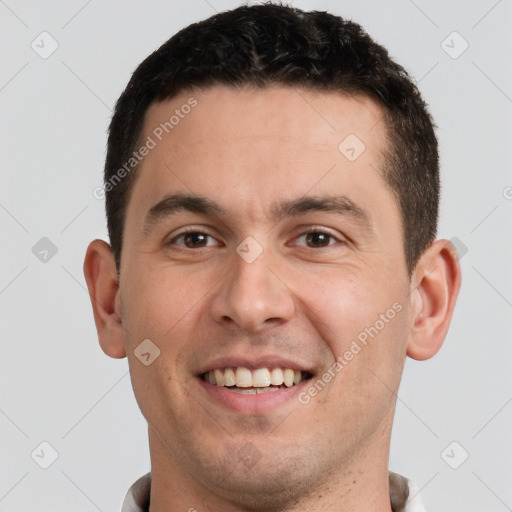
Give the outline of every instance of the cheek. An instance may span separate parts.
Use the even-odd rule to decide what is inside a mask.
[[[194,344],[194,323],[192,319],[192,304],[196,309],[200,306],[194,298],[186,294],[172,294],[162,279],[155,280],[147,279],[144,286],[132,289],[134,296],[129,302],[128,315],[129,321],[125,327],[125,335],[131,380],[135,396],[142,413],[148,422],[154,426],[167,424],[177,426],[179,422],[178,416],[190,406],[186,398],[186,383],[190,376],[185,374],[185,356],[189,356]]]
[[[146,267],[142,263],[138,268],[145,268],[144,272],[132,272],[133,278],[123,287],[122,296],[126,311],[128,320],[127,328],[132,339],[140,339],[151,338],[163,342],[173,336],[173,332],[182,331],[190,323],[190,319],[201,306],[211,286],[205,278],[162,266]]]
[[[322,280],[319,275],[303,277],[297,290],[297,296],[302,298],[305,313],[329,350],[332,363],[328,369],[332,375],[341,375],[336,381],[345,388],[357,388],[359,393],[378,385],[385,392],[385,387],[377,379],[382,378],[393,390],[397,385],[404,359],[408,330],[405,296],[393,283],[379,282],[375,279],[363,280],[353,273],[349,277],[348,272],[340,271],[338,277],[331,269],[328,279]]]
[[[376,293],[374,285],[368,285],[362,278],[354,276],[355,272],[350,272],[345,268],[338,271],[330,269],[325,269],[325,277],[316,272],[302,275],[296,290],[297,295],[304,306],[305,313],[324,339],[329,345],[334,355],[342,354],[347,348],[347,342],[355,338],[363,331],[365,327],[374,323],[386,303],[386,298]]]
[[[205,335],[205,328],[198,318],[204,318],[208,313],[205,308],[207,292],[212,286],[208,284],[207,276],[182,272],[175,268],[145,265],[141,263],[136,268],[145,268],[145,272],[125,272],[133,278],[125,281],[122,291],[123,324],[134,391],[140,407],[142,403],[146,408],[159,400],[164,404],[172,395],[174,407],[179,407],[175,400],[180,400],[183,393],[182,385],[190,376],[185,374],[186,362],[190,363],[196,351],[195,346]],[[158,416],[162,411],[143,411],[145,415]],[[149,356],[142,355],[144,343],[149,347],[144,349],[144,354],[149,352]],[[147,366],[143,363],[153,361]]]

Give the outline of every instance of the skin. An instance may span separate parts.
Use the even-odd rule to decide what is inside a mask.
[[[428,359],[439,350],[447,332],[460,284],[460,270],[454,247],[446,239],[432,242],[409,277],[405,263],[400,213],[392,192],[380,174],[387,138],[379,107],[370,98],[279,87],[256,90],[217,86],[204,90],[194,90],[148,108],[141,141],[193,96],[199,104],[142,160],[127,209],[119,280],[109,245],[98,239],[89,244],[84,266],[101,347],[110,357],[128,357],[135,397],[148,423],[152,472],[151,508],[158,512],[190,510],[234,511],[390,511],[387,468],[392,420],[405,357]],[[214,400],[197,378],[198,373],[219,357],[255,358],[268,355],[284,357],[313,373],[312,385],[349,349],[354,339],[397,302],[402,308],[332,380],[305,405],[295,398],[276,406],[239,411]],[[367,223],[352,214],[313,210],[299,216],[273,216],[275,205],[305,197],[345,196],[367,214]],[[144,228],[147,211],[169,193],[201,196],[220,205],[222,213],[202,214],[181,209]],[[337,148],[350,133],[364,141],[366,150],[352,163]],[[147,367],[136,358],[133,350],[148,337],[159,348],[160,356]],[[250,235],[264,251],[250,264],[235,250]],[[209,234],[209,238],[178,237],[186,227]],[[313,229],[330,236],[308,235]],[[207,240],[206,245],[187,243]]]

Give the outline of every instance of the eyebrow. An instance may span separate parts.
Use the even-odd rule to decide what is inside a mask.
[[[225,211],[218,204],[211,200],[201,196],[182,194],[172,194],[166,196],[161,200],[149,209],[146,215],[143,229],[144,233],[148,233],[154,225],[166,218],[178,212],[185,211],[210,216],[220,216],[225,215]]]
[[[333,213],[350,217],[369,230],[374,226],[369,213],[357,205],[345,195],[323,195],[321,196],[306,196],[272,205],[270,211],[272,216],[276,221],[288,217],[298,217],[315,212],[322,212]],[[202,196],[190,194],[169,194],[149,209],[145,217],[143,232],[147,234],[155,224],[160,222],[176,213],[185,211],[202,215],[228,218],[229,215],[227,211],[214,201]]]
[[[372,228],[373,223],[369,214],[363,209],[357,205],[345,195],[324,195],[320,196],[306,196],[276,205],[272,209],[272,213],[275,218],[280,219],[287,217],[296,217],[314,212],[322,212],[333,213],[350,217],[368,229]]]

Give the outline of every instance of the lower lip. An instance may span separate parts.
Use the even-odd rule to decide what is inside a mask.
[[[236,412],[245,413],[266,413],[278,408],[287,402],[295,399],[297,402],[297,396],[308,383],[309,379],[288,388],[284,387],[276,391],[253,394],[245,394],[234,392],[223,386],[219,386],[211,384],[198,377],[199,383],[211,399],[225,407]]]

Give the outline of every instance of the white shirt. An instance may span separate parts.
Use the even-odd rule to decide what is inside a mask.
[[[137,480],[129,489],[122,506],[121,512],[149,512],[149,503],[151,484],[151,474],[148,473]],[[418,490],[414,483],[408,480],[409,490],[409,499],[405,507],[401,512],[425,512],[425,510],[418,494]]]

